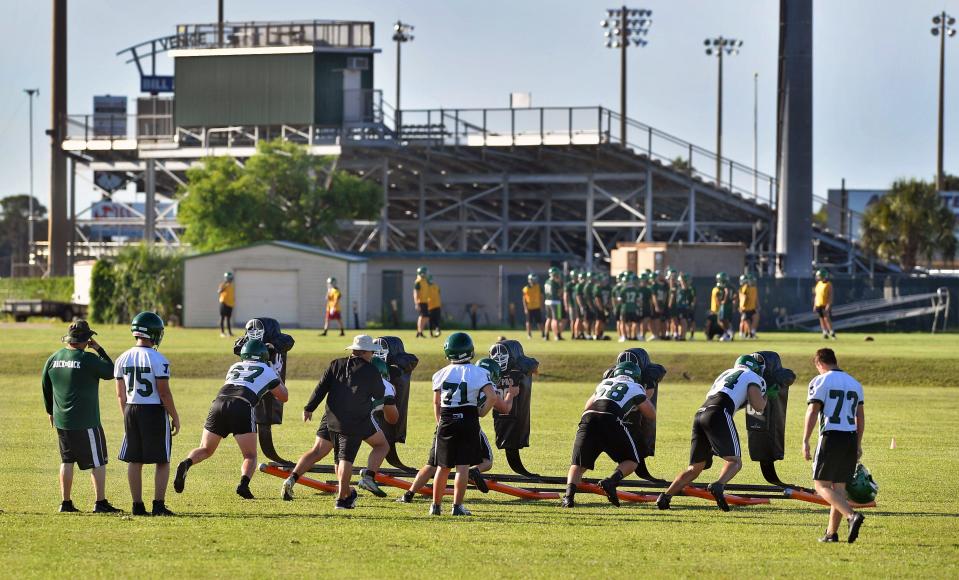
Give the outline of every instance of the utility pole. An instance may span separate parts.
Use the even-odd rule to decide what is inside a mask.
[[[35,195],[34,186],[34,125],[33,121],[34,117],[33,112],[34,101],[39,93],[39,89],[36,88],[32,89],[23,89],[28,96],[29,108],[29,180],[28,219],[28,248],[29,262],[31,265],[35,262],[34,241],[35,243],[34,223],[35,219],[34,199]]]
[[[724,53],[730,55],[737,55],[744,41],[720,36],[712,39],[707,38],[704,42],[706,56],[716,55],[718,63],[717,117],[716,174],[716,183],[719,188],[722,183],[722,125],[723,103],[723,63]]]
[[[937,164],[936,183],[937,192],[944,190],[944,86],[945,64],[945,38],[956,36],[955,19],[943,11],[931,19],[934,25],[931,31],[932,35],[939,37],[940,44],[939,67],[938,123]]]
[[[224,0],[218,0],[217,35],[218,40],[216,45],[221,48],[222,48],[224,44]]]
[[[48,262],[47,275],[52,276],[64,276],[68,274],[67,247],[69,223],[67,217],[67,157],[62,148],[62,142],[65,136],[67,105],[67,0],[52,0],[53,8],[52,36],[51,123],[49,132],[51,149],[50,166],[50,194],[48,228]]]
[[[627,49],[631,44],[638,47],[645,46],[649,42],[643,38],[647,34],[652,23],[652,11],[645,9],[633,9],[624,6],[616,9],[609,9],[605,12],[607,17],[599,23],[604,29],[605,47],[620,50],[620,142],[625,146],[627,142]]]

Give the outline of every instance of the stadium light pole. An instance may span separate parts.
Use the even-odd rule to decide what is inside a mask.
[[[34,239],[34,148],[33,139],[34,135],[33,122],[33,110],[34,100],[38,97],[39,91],[38,87],[33,89],[23,89],[28,96],[29,108],[29,180],[28,219],[28,250],[30,257],[30,262],[32,263]]]
[[[759,124],[758,119],[758,92],[759,72],[754,72],[754,85],[753,98],[754,96],[753,119],[753,170],[754,176],[753,191],[754,197],[758,198],[758,128]]]
[[[631,46],[642,47],[649,43],[644,37],[648,34],[649,29],[652,24],[652,10],[642,9],[632,9],[625,6],[606,10],[606,18],[600,21],[600,25],[604,30],[605,47],[620,50],[620,124],[621,142],[624,146],[627,142],[627,48]]]
[[[401,92],[401,47],[403,43],[411,41],[415,38],[412,33],[414,26],[398,20],[394,25],[394,33],[392,38],[396,43],[396,86],[395,109],[396,115],[395,124],[397,133],[401,125],[401,106],[400,102]]]
[[[939,36],[940,46],[939,73],[938,124],[937,164],[936,183],[937,191],[942,191],[944,187],[944,163],[943,159],[944,151],[944,83],[945,39],[956,35],[957,31],[955,27],[956,19],[944,11],[931,18],[934,26],[931,30],[932,36]]]
[[[724,54],[731,56],[738,54],[743,44],[742,40],[720,37],[708,38],[704,40],[706,56],[716,56],[718,64],[717,118],[716,172],[716,185],[721,187],[722,163],[722,124],[723,102],[723,64]]]

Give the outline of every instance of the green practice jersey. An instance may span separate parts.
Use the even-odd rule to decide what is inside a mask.
[[[544,290],[544,298],[547,300],[554,300],[558,301],[562,299],[563,285],[561,281],[554,281],[551,279],[547,279],[543,286]]]
[[[620,294],[620,303],[625,313],[635,313],[639,306],[640,292],[638,288],[630,286],[623,288]]]
[[[100,426],[99,391],[99,381],[113,379],[113,363],[108,359],[89,352],[74,349],[62,348],[48,358],[43,368],[41,380],[46,410],[53,418],[55,427],[67,430],[87,429]]]

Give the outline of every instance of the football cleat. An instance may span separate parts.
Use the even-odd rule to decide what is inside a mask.
[[[68,500],[62,502],[58,512],[63,513],[75,513],[80,511],[74,505],[72,501]]]
[[[405,492],[395,500],[398,503],[412,503],[415,496],[415,492],[409,491]]]
[[[657,498],[656,505],[659,510],[670,510],[670,505],[671,497],[664,493],[661,493]]]
[[[838,533],[834,533],[830,534],[827,533],[822,537],[817,540],[822,543],[833,543],[839,541],[838,537]]]
[[[236,491],[237,495],[244,499],[251,500],[255,498],[250,490],[248,485],[241,485],[243,484],[237,486]]]
[[[613,505],[618,507],[620,504],[617,491],[617,484],[608,478],[600,481],[599,485],[606,494],[608,501]]]
[[[366,470],[365,469],[361,471],[361,476],[357,484],[358,487],[367,491],[378,497],[386,497],[387,495],[374,480],[373,478],[366,474]]]
[[[110,504],[107,500],[102,500],[95,503],[94,513],[122,513],[123,510],[116,508]]]
[[[162,501],[154,501],[152,509],[152,516],[175,516],[176,514],[168,509]]]
[[[176,493],[182,493],[184,489],[187,473],[191,465],[185,460],[178,464],[174,480],[174,489]]]
[[[848,543],[854,543],[858,537],[860,529],[864,521],[865,517],[862,513],[855,513],[849,520],[849,534],[847,539]]]
[[[429,515],[434,516],[438,516],[442,515],[441,512],[441,505],[437,504],[431,504],[431,506],[429,510]]]
[[[714,497],[717,505],[722,511],[727,512],[731,510],[724,496],[724,484],[712,483],[706,486],[706,490],[711,493]]]
[[[561,507],[566,508],[575,508],[575,502],[574,498],[566,495],[563,495],[561,502]]]
[[[355,508],[357,501],[358,497],[358,493],[355,489],[351,488],[351,493],[346,499],[349,505],[349,509]]]
[[[454,504],[452,508],[451,515],[454,516],[472,516],[471,512],[462,504]]]
[[[489,493],[489,489],[483,476],[481,472],[475,467],[469,468],[469,479],[480,492],[485,494]]]
[[[144,503],[140,502],[138,503],[134,502],[132,506],[131,514],[135,516],[147,516],[151,514],[146,510]]]
[[[294,498],[294,490],[295,482],[292,477],[288,477],[282,484],[281,498],[285,501],[292,501]]]

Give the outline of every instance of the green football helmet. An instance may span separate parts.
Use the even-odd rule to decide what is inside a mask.
[[[337,282],[335,278],[333,277],[328,277],[326,281],[327,284],[332,286],[336,286]]]
[[[476,363],[479,367],[488,371],[490,376],[490,382],[494,385],[498,385],[501,377],[502,372],[499,363],[492,359],[487,357],[482,359]]]
[[[538,281],[538,275],[534,273],[530,273],[527,278],[529,283],[537,283]]]
[[[879,489],[878,485],[874,480],[869,471],[863,464],[859,463],[856,467],[855,471],[852,477],[846,484],[846,489],[849,499],[855,502],[864,504],[875,500]]]
[[[455,332],[448,336],[444,344],[444,354],[449,361],[456,363],[462,363],[467,362],[474,357],[474,345],[472,339],[467,333],[461,332]]]
[[[739,282],[741,285],[747,283],[749,278],[746,274],[742,274],[739,278]]]
[[[617,364],[614,368],[612,375],[613,377],[624,376],[638,383],[642,381],[642,369],[634,362],[625,361]]]
[[[549,267],[548,274],[550,277],[557,276],[561,275],[561,270],[557,267]]]
[[[829,276],[829,272],[824,268],[821,268],[817,270],[816,275],[816,279],[819,280],[828,280]]]
[[[270,359],[269,351],[265,343],[258,339],[251,339],[246,341],[242,347],[240,353],[241,360],[254,360],[263,363],[269,363]]]
[[[385,361],[381,358],[375,356],[371,359],[371,363],[377,370],[384,379],[389,380],[389,370],[388,366]]]
[[[233,273],[231,272],[225,272],[224,275],[224,279],[227,281],[232,281],[234,277]]]
[[[149,339],[155,347],[159,346],[162,340],[164,333],[164,324],[161,318],[154,312],[145,311],[138,314],[134,317],[131,323],[131,331],[134,337]]]
[[[421,266],[417,268],[416,272],[418,276],[426,276],[428,273],[428,268],[424,266]]]
[[[742,355],[736,359],[734,366],[747,368],[752,371],[761,376],[764,374],[765,368],[765,359],[760,353],[752,353],[747,355]]]
[[[725,285],[728,281],[728,275],[724,272],[718,272],[715,277],[717,285],[721,285],[719,286]]]

